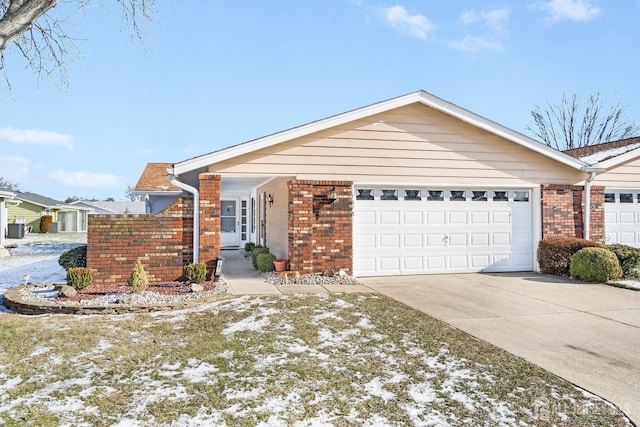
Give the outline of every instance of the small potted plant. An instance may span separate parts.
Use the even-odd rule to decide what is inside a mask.
[[[287,270],[288,259],[275,259],[274,261],[275,271],[278,272],[282,272]]]

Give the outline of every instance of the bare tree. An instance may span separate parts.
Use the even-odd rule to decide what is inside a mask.
[[[127,188],[125,192],[125,196],[126,196],[128,200],[133,201],[139,200],[139,196],[135,194],[135,188],[129,185],[127,185]]]
[[[619,101],[609,109],[605,108],[599,92],[591,95],[584,104],[578,95],[574,94],[569,97],[563,93],[560,103],[556,104],[547,103],[545,107],[536,106],[531,112],[533,120],[533,126],[527,126],[528,130],[532,132],[547,145],[560,150],[573,149],[640,135],[640,126],[626,118],[626,107]]]
[[[0,189],[2,189],[12,191],[19,191],[20,183],[14,182],[4,178],[5,177],[0,177]]]
[[[38,76],[58,74],[62,83],[67,84],[65,65],[69,58],[71,47],[75,48],[73,40],[64,30],[65,19],[53,15],[51,11],[57,4],[58,0],[0,0],[0,70],[4,70],[6,84],[10,86],[5,67],[6,63],[5,50],[10,46],[15,47],[19,56],[26,60],[27,64]],[[150,17],[149,9],[153,6],[155,0],[117,0],[122,10],[123,21],[129,24],[135,37],[141,38],[140,16],[148,21]],[[66,8],[70,5],[79,9],[85,9],[93,0],[69,0],[62,3]]]

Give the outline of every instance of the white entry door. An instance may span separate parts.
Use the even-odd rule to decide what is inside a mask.
[[[239,246],[240,241],[239,224],[240,226],[239,219],[238,199],[226,199],[221,201],[221,247],[234,247]]]
[[[354,272],[356,276],[372,276],[475,272],[531,271],[533,267],[531,190],[506,189],[449,189],[391,186],[382,188],[356,188],[354,228]]]
[[[604,209],[605,215],[605,223],[606,243],[611,244],[616,243],[628,245],[636,247],[640,247],[640,191],[636,190],[614,190],[606,189]]]

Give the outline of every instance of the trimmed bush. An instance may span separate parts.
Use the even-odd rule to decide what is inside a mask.
[[[67,272],[66,279],[68,285],[79,291],[86,288],[92,284],[93,278],[93,273],[91,269],[83,267],[78,267],[74,268],[69,268]]]
[[[256,244],[252,242],[249,242],[245,243],[244,249],[246,253],[251,253],[254,247],[255,249],[256,245]]]
[[[614,253],[607,249],[599,247],[589,247],[580,250],[574,254],[571,261],[570,270],[571,276],[576,279],[591,282],[604,282],[622,277],[622,271],[618,259]]]
[[[197,284],[202,282],[206,280],[206,276],[207,272],[205,263],[197,263],[195,264],[191,263],[183,267],[183,276],[186,281]]]
[[[600,247],[599,243],[584,239],[554,236],[550,236],[540,241],[537,252],[537,259],[542,272],[559,276],[569,277],[570,273],[571,257],[580,250],[586,247]]]
[[[257,269],[257,256],[260,254],[269,252],[269,249],[258,245],[259,246],[254,247],[251,253],[252,257],[252,261],[253,267]]]
[[[274,255],[267,252],[268,253],[261,253],[257,255],[256,259],[257,269],[262,272],[269,272],[275,270],[274,261],[276,258]]]
[[[623,272],[623,277],[632,279],[636,279],[640,278],[640,249],[628,245],[620,244],[609,244],[602,247],[613,252],[617,257]]]
[[[60,256],[58,262],[65,270],[69,270],[71,268],[86,267],[87,245],[83,245],[72,249],[65,252]]]
[[[147,288],[148,284],[148,278],[147,274],[142,265],[141,261],[138,259],[132,272],[130,276],[127,281],[128,285],[132,288],[133,293],[139,293],[143,291]]]
[[[42,215],[40,221],[40,231],[43,233],[48,233],[50,230],[52,226],[53,220],[53,216],[51,215]]]

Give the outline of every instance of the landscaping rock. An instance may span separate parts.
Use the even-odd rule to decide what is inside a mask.
[[[204,287],[199,284],[193,283],[190,286],[192,292],[199,293],[204,291]]]
[[[301,276],[300,275],[299,271],[284,271],[286,272],[281,272],[279,275],[280,279],[285,280],[298,278]]]
[[[76,289],[68,285],[63,285],[59,287],[58,295],[61,297],[72,297],[76,295],[77,293]]]

